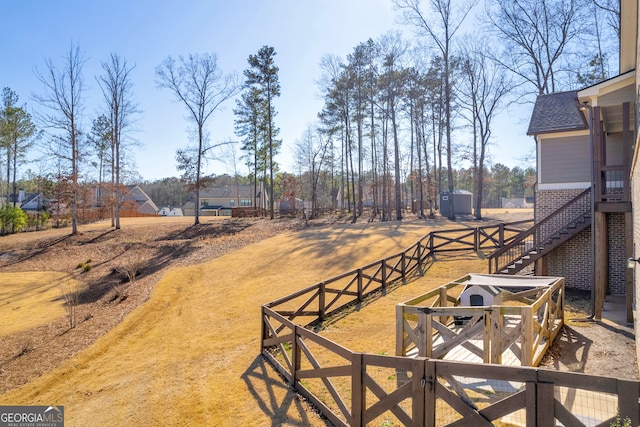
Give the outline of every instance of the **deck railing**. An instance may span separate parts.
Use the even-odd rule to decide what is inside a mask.
[[[569,227],[580,221],[590,220],[591,204],[591,190],[587,189],[526,231],[520,234],[506,245],[492,253],[489,257],[489,273],[499,273],[532,252],[537,252],[543,249],[545,245],[549,245],[555,237],[567,231]]]

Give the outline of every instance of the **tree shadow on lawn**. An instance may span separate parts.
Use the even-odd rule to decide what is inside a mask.
[[[167,267],[172,263],[179,259],[187,256],[195,249],[193,246],[195,242],[190,241],[181,243],[175,243],[169,246],[164,245],[159,247],[153,248],[153,253],[142,261],[138,272],[138,276],[149,276]],[[131,283],[125,275],[113,268],[102,275],[90,281],[80,294],[79,304],[89,304],[97,302],[109,293],[114,291],[115,287],[120,286],[135,286],[135,282]],[[116,254],[110,259],[95,265],[94,267],[109,263],[117,262],[121,260],[120,265],[124,266],[131,265],[132,261],[125,258],[128,256],[136,257],[138,252],[145,250],[145,244],[130,244],[123,252]]]
[[[25,261],[29,260],[41,255],[46,254],[49,249],[70,239],[74,236],[68,234],[63,236],[57,237],[40,242],[37,243],[36,248],[31,250],[27,250],[23,256],[12,256],[13,260],[6,263],[2,265],[3,267],[21,263]],[[12,254],[11,250],[10,252],[7,254]],[[0,255],[4,255],[2,252]]]
[[[310,417],[327,426],[334,425],[317,413],[314,413],[312,407],[308,404],[304,404],[304,399],[293,390],[268,362],[263,356],[257,356],[241,377],[260,408],[271,420],[271,427],[286,425],[305,427],[311,425]]]
[[[215,238],[225,236],[234,235],[252,226],[252,222],[234,219],[229,220],[225,220],[218,223],[201,223],[197,225],[192,225],[184,229],[179,230],[157,239],[156,241],[177,240],[190,240],[200,238]]]

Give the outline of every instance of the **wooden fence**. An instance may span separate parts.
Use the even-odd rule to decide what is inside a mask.
[[[415,357],[384,356],[354,352],[313,332],[311,327],[378,292],[398,283],[420,276],[438,252],[463,251],[500,248],[511,240],[531,222],[525,221],[517,223],[431,232],[405,251],[332,278],[265,305],[261,309],[261,352],[298,392],[307,398],[333,423],[338,426],[389,425],[421,426],[450,425],[490,426],[492,421],[500,419],[508,425],[551,426],[555,418],[567,426],[601,425],[607,427],[619,408],[622,415],[630,418],[633,425],[640,425],[640,382],[533,368],[470,364]]]
[[[511,294],[512,302],[482,307],[453,307],[470,276],[466,276],[396,306],[396,356],[407,356],[412,350],[419,356],[440,359],[456,348],[463,347],[470,358],[485,363],[501,364],[506,363],[524,366],[538,366],[553,341],[563,325],[564,279],[558,277],[551,286],[531,286],[524,277],[520,281],[523,289]],[[455,323],[456,318],[466,320]],[[518,278],[511,278],[517,283]]]
[[[528,367],[519,367],[455,362],[417,357],[384,356],[353,352],[289,320],[266,307],[262,307],[263,320],[271,332],[263,341],[263,354],[297,391],[311,402],[336,426],[391,425],[420,426],[490,426],[492,421],[501,420],[505,425],[553,426],[556,419],[566,426],[609,426],[619,410],[623,417],[629,417],[634,426],[640,424],[640,382]]]
[[[267,304],[266,307],[273,308],[290,320],[296,319],[297,323],[306,326],[323,321],[329,316],[353,304],[360,303],[369,295],[379,292],[396,283],[410,280],[415,277],[422,276],[424,268],[433,262],[433,256],[437,253],[464,251],[494,250],[507,244],[532,223],[532,221],[521,221],[507,224],[499,224],[475,228],[462,228],[434,231],[424,236],[404,251],[326,280]]]

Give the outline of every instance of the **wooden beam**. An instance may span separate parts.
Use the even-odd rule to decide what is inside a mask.
[[[600,212],[595,212],[595,254],[594,258],[595,268],[595,274],[594,289],[591,291],[595,293],[594,317],[597,321],[601,319],[604,306],[604,301],[606,292],[608,276],[608,237],[606,213]]]
[[[600,107],[593,107],[592,112],[593,116],[592,121],[593,127],[591,130],[593,146],[593,168],[594,172],[593,176],[595,188],[595,192],[592,202],[597,203],[602,201],[603,187],[601,167],[604,164],[603,153],[602,123],[601,118]]]

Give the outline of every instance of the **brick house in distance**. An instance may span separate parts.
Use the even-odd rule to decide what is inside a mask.
[[[536,275],[565,276],[567,286],[592,291],[593,301],[592,313],[597,320],[601,317],[606,295],[626,295],[628,321],[633,323],[633,270],[627,269],[627,259],[640,251],[640,216],[636,215],[636,244],[634,245],[634,227],[631,190],[632,164],[635,142],[637,138],[636,117],[638,87],[636,73],[638,6],[635,0],[623,0],[619,75],[581,90],[539,95],[535,104],[527,133],[535,137],[537,156],[537,172],[535,220],[538,234],[542,236],[528,245],[523,266],[534,261]],[[635,183],[634,191],[640,203],[640,191]]]

